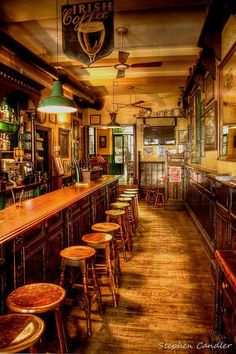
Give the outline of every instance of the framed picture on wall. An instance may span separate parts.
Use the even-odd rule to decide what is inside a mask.
[[[65,173],[64,172],[62,161],[60,157],[55,157],[55,155],[52,155],[53,162],[53,166],[56,174],[57,176],[61,176]]]
[[[53,124],[56,124],[57,122],[57,115],[55,114],[49,114],[49,122]]]
[[[188,140],[188,131],[186,130],[179,130],[178,133],[178,143],[181,144],[187,144]]]
[[[72,116],[72,139],[74,140],[78,140],[79,138],[80,122],[77,118],[73,118]]]
[[[210,74],[208,74],[207,78],[206,76],[205,85],[205,104],[208,105],[214,98],[214,80]]]
[[[216,113],[217,115],[216,108],[216,102],[213,102],[209,107],[205,109],[205,114],[204,118],[205,126],[205,149],[208,150],[215,150],[217,146],[217,120]]]
[[[68,158],[69,156],[69,133],[70,131],[65,129],[59,128],[59,140],[60,150],[60,154],[62,158]]]
[[[90,124],[93,125],[100,125],[101,123],[101,115],[97,114],[98,115],[90,115]]]
[[[107,145],[106,136],[100,136],[99,139],[99,147],[102,148],[106,148]]]

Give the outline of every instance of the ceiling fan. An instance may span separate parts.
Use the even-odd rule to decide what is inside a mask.
[[[121,39],[121,50],[118,51],[118,63],[113,66],[114,65],[107,65],[95,66],[83,67],[79,69],[86,69],[86,70],[90,69],[94,69],[99,68],[97,69],[108,67],[113,67],[117,69],[117,73],[116,78],[121,78],[125,77],[125,73],[126,69],[131,68],[142,68],[155,67],[159,67],[162,65],[162,61],[160,61],[141,63],[127,64],[127,61],[130,54],[129,52],[124,51],[123,39],[123,35],[127,33],[128,32],[127,28],[123,27],[117,27],[116,32],[120,35]]]
[[[148,107],[140,106],[143,104],[149,103],[143,100],[140,100],[132,102],[132,92],[135,88],[134,86],[130,86],[128,87],[129,93],[129,99],[130,97],[129,103],[125,104],[121,104],[119,105],[123,108],[128,107],[134,107],[146,109]]]
[[[159,67],[162,65],[162,61],[152,62],[143,63],[129,64],[126,63],[130,53],[125,51],[124,50],[123,39],[123,35],[127,33],[128,32],[127,28],[123,27],[117,27],[116,32],[120,35],[121,39],[121,50],[118,51],[118,64],[114,65],[114,68],[118,70],[116,78],[121,78],[125,77],[125,73],[126,69],[130,68],[151,67]]]

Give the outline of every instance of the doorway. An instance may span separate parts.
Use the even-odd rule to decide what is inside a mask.
[[[134,182],[135,160],[134,155],[135,157],[134,140],[134,126],[124,126],[113,129],[113,150],[112,159],[110,167],[110,174],[116,174],[123,175],[119,182],[122,184],[133,184]]]

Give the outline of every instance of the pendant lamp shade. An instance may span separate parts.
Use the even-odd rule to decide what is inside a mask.
[[[72,113],[77,111],[77,109],[73,101],[67,97],[66,98],[63,94],[62,84],[60,80],[58,80],[53,83],[52,92],[53,93],[49,96],[43,99],[39,104],[38,110],[39,112],[56,114],[59,113]]]
[[[115,112],[110,112],[111,122],[108,124],[107,125],[108,128],[113,128],[120,127],[120,125],[117,121],[116,123],[116,119],[117,113]]]

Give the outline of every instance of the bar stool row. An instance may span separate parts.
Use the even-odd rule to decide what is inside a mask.
[[[56,327],[59,344],[60,353],[68,353],[65,329],[62,320],[61,308],[64,303],[69,290],[74,289],[82,290],[83,307],[85,311],[87,334],[92,335],[91,314],[91,301],[89,296],[90,288],[96,297],[100,313],[103,316],[103,310],[101,290],[102,285],[108,286],[115,307],[118,307],[117,289],[120,285],[121,270],[119,253],[122,252],[124,263],[128,261],[127,251],[132,256],[133,248],[133,238],[138,221],[138,189],[126,189],[117,199],[105,213],[106,222],[93,224],[91,228],[93,232],[82,236],[83,245],[78,245],[67,247],[60,252],[61,260],[61,273],[59,285],[48,283],[35,283],[22,286],[14,290],[8,295],[6,303],[9,310],[14,313],[0,316],[0,352],[20,352],[28,348],[30,353],[36,353],[35,343],[42,342],[42,335],[45,329],[44,321],[38,315],[50,312],[54,313]],[[100,282],[104,277],[108,282]]]

